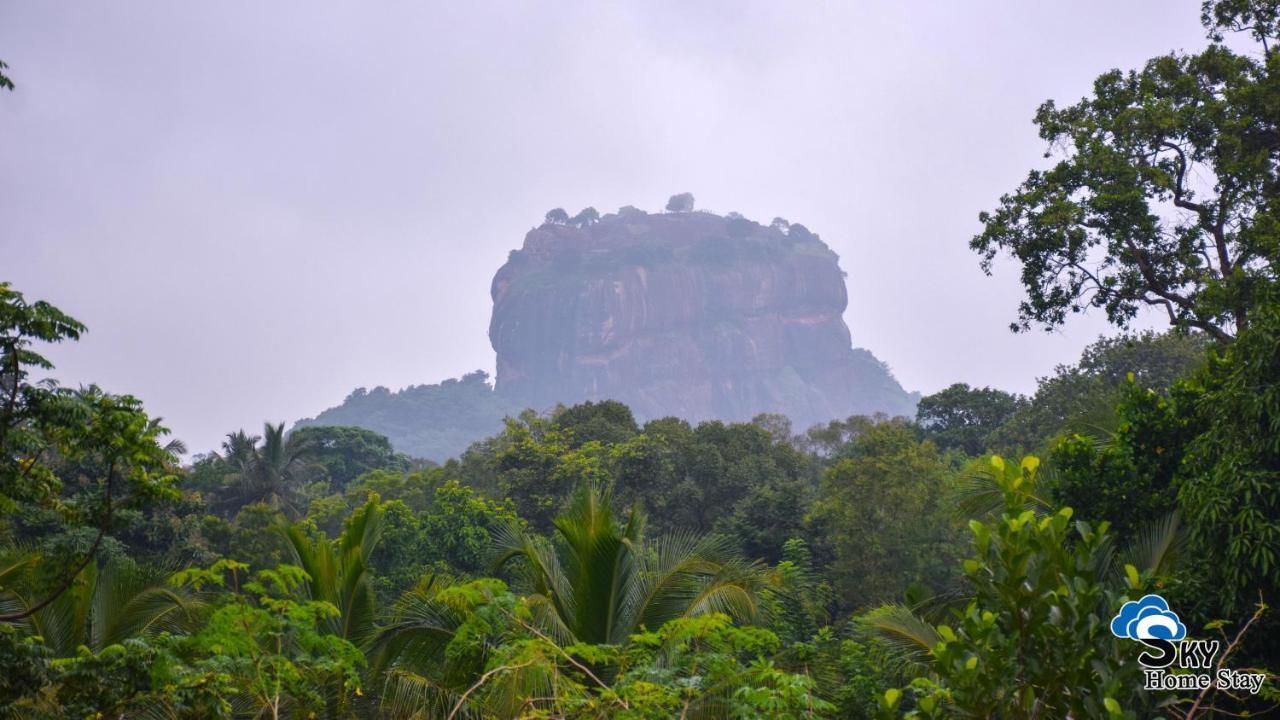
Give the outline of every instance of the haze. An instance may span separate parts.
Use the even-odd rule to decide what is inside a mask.
[[[1023,392],[1107,328],[1100,317],[1077,319],[1063,333],[1010,334],[1021,287],[1009,265],[987,279],[967,246],[982,211],[1044,159],[1031,117],[1045,98],[1074,102],[1105,69],[1138,67],[1148,56],[1204,45],[1194,3],[1124,3],[524,3],[5,3],[0,6],[0,52],[18,89],[0,94],[0,276],[33,299],[47,299],[89,324],[83,341],[51,350],[60,379],[138,395],[197,452],[215,448],[227,431],[313,415],[359,386],[425,384],[494,364],[487,333],[491,275],[549,207],[659,210],[672,192],[691,191],[702,208],[803,222],[837,251],[847,272],[853,340],[887,362],[906,389],[930,393],[957,381]]]

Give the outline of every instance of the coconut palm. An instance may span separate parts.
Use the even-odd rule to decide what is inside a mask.
[[[285,435],[283,422],[275,426],[265,423],[263,437],[247,435],[243,430],[227,435],[220,458],[234,470],[225,482],[220,503],[224,510],[231,511],[249,503],[264,503],[283,512],[290,517],[297,517],[302,509],[302,492],[304,485],[319,474],[317,467],[309,462],[310,446]]]
[[[738,558],[723,540],[689,534],[673,535],[647,543],[642,536],[643,516],[634,509],[620,522],[610,507],[610,495],[586,484],[576,492],[567,511],[554,522],[557,536],[555,545],[515,527],[506,527],[497,537],[497,566],[513,569],[524,596],[519,602],[533,613],[532,625],[509,615],[506,630],[502,621],[469,623],[470,603],[502,602],[486,594],[495,590],[481,581],[462,588],[470,602],[459,603],[459,587],[447,578],[429,576],[399,599],[390,622],[377,637],[371,666],[382,679],[382,710],[390,717],[469,717],[466,692],[484,681],[488,649],[510,641],[502,632],[537,633],[563,647],[575,643],[625,645],[642,627],[657,628],[672,619],[720,611],[747,622],[760,614],[759,594],[771,582],[767,567]],[[505,673],[502,682],[490,679],[486,702],[492,707],[520,708],[524,698],[540,696],[549,690],[545,664]],[[467,637],[477,654],[445,652],[468,624],[470,634],[482,627],[498,636]]]
[[[368,650],[374,636],[377,605],[369,564],[369,559],[380,538],[384,513],[375,497],[353,513],[339,539],[331,542],[321,532],[318,537],[309,534],[298,524],[287,525],[283,530],[296,565],[305,570],[310,579],[303,586],[311,600],[328,602],[338,609],[338,615],[327,619],[325,632],[343,638],[362,650]]]
[[[724,539],[681,532],[646,542],[643,537],[643,514],[634,507],[621,523],[610,507],[610,494],[586,483],[575,494],[567,511],[554,522],[557,543],[550,544],[513,526],[500,533],[497,567],[512,566],[526,587],[536,617],[557,641],[623,645],[642,627],[657,628],[671,619],[720,611],[739,621],[753,621],[759,612],[758,593],[768,585],[768,569],[760,563],[746,561],[736,555]]]
[[[96,652],[130,638],[155,636],[163,632],[186,633],[197,629],[208,605],[199,593],[169,583],[171,572],[163,568],[137,565],[127,560],[114,560],[101,565],[90,563],[67,591],[20,623],[26,632],[40,636],[56,657],[75,657],[79,647],[83,645]],[[5,582],[6,592],[0,596],[0,609],[13,610],[25,609],[29,601],[28,595],[20,590],[23,574],[41,560],[38,555],[29,553],[11,553],[1,564],[0,575],[17,582]]]

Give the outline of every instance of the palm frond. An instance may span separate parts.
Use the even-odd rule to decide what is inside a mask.
[[[888,604],[875,609],[857,619],[860,630],[879,640],[885,651],[885,660],[898,671],[906,675],[921,675],[926,673],[933,658],[933,649],[941,639],[934,627],[908,607],[898,604]]]
[[[1140,571],[1149,573],[1154,577],[1167,577],[1175,570],[1184,556],[1189,539],[1189,534],[1182,522],[1180,511],[1176,509],[1160,518],[1156,519],[1139,528],[1128,543],[1117,551],[1116,571],[1123,575],[1124,564],[1131,564]]]

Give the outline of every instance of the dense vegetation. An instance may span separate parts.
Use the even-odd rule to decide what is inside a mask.
[[[1046,140],[1070,139],[1068,157],[1003,200],[975,245],[988,258],[1007,249],[1023,265],[1028,294],[1020,322],[1054,323],[1092,303],[1123,325],[1139,303],[1167,309],[1172,330],[1101,339],[1027,398],[959,383],[921,401],[917,418],[853,417],[800,431],[779,415],[731,424],[662,418],[639,424],[626,406],[609,400],[511,416],[501,430],[439,466],[413,461],[370,430],[331,425],[230,432],[220,452],[180,463],[184,450],[136,398],[53,382],[42,345],[76,341],[86,328],[64,312],[0,283],[0,714],[23,718],[551,718],[1192,717],[1267,713],[1279,701],[1280,619],[1266,606],[1280,596],[1280,310],[1272,268],[1280,256],[1280,4],[1229,0],[1204,6],[1213,45],[1202,54],[1154,59],[1142,73],[1103,75],[1092,98],[1069,110],[1041,109]],[[1144,691],[1137,646],[1112,638],[1107,623],[1123,603],[1157,589],[1178,610],[1191,636],[1225,638],[1219,661],[1270,675],[1261,693]],[[1237,55],[1216,42],[1227,30],[1245,30],[1262,44],[1260,55]],[[1080,255],[1090,248],[1105,254],[1102,275]],[[1212,175],[1214,198],[1187,183]],[[1152,205],[1168,201],[1187,215],[1164,214]]]

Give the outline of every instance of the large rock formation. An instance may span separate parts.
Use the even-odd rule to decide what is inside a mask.
[[[632,209],[581,227],[549,223],[532,230],[493,279],[490,338],[497,355],[496,392],[537,410],[588,399],[615,399],[627,403],[642,419],[673,415],[689,419],[746,420],[762,412],[786,414],[798,428],[853,414],[914,414],[915,397],[905,392],[884,365],[865,350],[853,348],[842,314],[848,302],[844,279],[835,253],[801,225],[764,226],[744,219],[701,212],[650,214]]]

